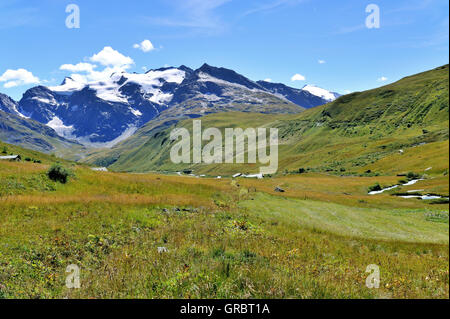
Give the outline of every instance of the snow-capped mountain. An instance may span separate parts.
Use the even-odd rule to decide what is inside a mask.
[[[98,147],[110,147],[132,135],[137,129],[167,109],[175,114],[197,113],[199,115],[226,110],[273,112],[298,112],[304,107],[308,108],[329,102],[329,96],[316,91],[294,89],[282,84],[278,84],[261,81],[255,82],[229,69],[219,68],[205,64],[196,71],[184,66],[151,70],[143,74],[122,72],[113,74],[106,80],[87,83],[68,77],[58,86],[51,87],[37,86],[26,91],[16,107],[17,112],[23,116],[36,120],[54,129],[60,136],[76,140],[84,145]],[[269,107],[277,105],[275,111]],[[8,108],[14,107],[10,102]]]
[[[61,136],[77,140],[85,145],[101,147],[109,147],[132,135],[136,129],[155,117],[163,110],[167,108],[173,94],[173,89],[184,80],[186,73],[183,69],[169,68],[149,71],[145,74],[124,73],[111,75],[108,81],[95,82],[87,84],[80,83],[70,78],[66,78],[60,86],[52,87],[38,86],[27,91],[19,103],[18,109],[24,115],[52,127]]]

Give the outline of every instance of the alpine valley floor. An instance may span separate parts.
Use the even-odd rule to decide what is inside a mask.
[[[106,172],[95,172],[85,165],[62,161],[75,172],[67,184],[52,182],[46,175],[49,166],[58,158],[0,143],[10,151],[42,162],[0,162],[0,298],[449,298],[449,229],[448,200],[429,200],[407,199],[391,195],[420,189],[422,193],[440,194],[448,197],[448,173],[429,173],[425,180],[376,195],[368,195],[368,187],[378,182],[383,186],[396,185],[402,177],[394,175],[368,176],[340,176],[323,173],[286,174],[264,179],[199,178],[184,176]],[[81,272],[81,289],[69,289],[65,287],[66,267],[71,264],[79,265]],[[366,288],[366,266],[374,264],[380,267],[380,288],[372,289]],[[286,192],[275,192],[277,185]]]

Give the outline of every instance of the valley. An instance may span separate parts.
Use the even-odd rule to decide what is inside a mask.
[[[48,117],[39,121],[23,117],[24,108],[6,99],[0,112],[0,155],[20,155],[21,161],[0,160],[0,298],[387,298],[449,298],[449,215],[448,64],[376,89],[337,97],[332,101],[305,109],[291,102],[276,100],[267,91],[259,92],[274,103],[239,103],[243,88],[235,85],[261,86],[228,71],[207,66],[183,92],[183,106],[164,108],[157,116],[139,125],[134,133],[111,147],[94,148],[59,135],[44,124],[53,116],[45,105],[36,104]],[[277,128],[279,135],[278,172],[258,178],[242,177],[259,173],[259,163],[172,163],[169,153],[175,142],[170,140],[170,131],[180,127],[192,134],[194,119],[201,119],[203,127],[226,128]],[[210,90],[210,77],[231,83],[235,94],[232,100],[222,96],[219,103],[212,103],[205,108],[192,88]],[[70,289],[65,286],[67,265],[78,265],[81,275],[81,289]],[[372,290],[366,286],[368,265],[377,265],[380,270],[380,287]],[[48,172],[55,165],[68,174],[67,184],[52,180]],[[48,142],[48,147],[37,148],[31,137]],[[108,142],[117,132],[104,138],[97,142]],[[108,102],[108,106],[120,111],[121,106]],[[95,167],[106,167],[107,171],[93,171]],[[272,90],[283,88],[267,86]]]

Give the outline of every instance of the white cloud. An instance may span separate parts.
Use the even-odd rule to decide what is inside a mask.
[[[272,82],[272,80],[273,79],[267,78],[263,80],[266,82]]]
[[[119,73],[124,72],[131,67],[134,63],[133,59],[124,55],[110,47],[105,47],[99,52],[88,58],[89,61],[99,63],[101,66],[91,63],[81,62],[77,64],[64,64],[60,66],[59,70],[73,72],[70,76],[76,83],[86,84],[99,81],[108,81],[113,73]]]
[[[117,67],[126,69],[130,67],[135,62],[129,57],[125,56],[119,52],[108,46],[103,48],[103,50],[98,53],[93,55],[90,59],[91,62],[96,62],[108,67]]]
[[[381,77],[376,80],[379,82],[384,82],[388,80],[388,78],[384,76]]]
[[[73,75],[72,73],[70,77],[76,82],[83,83],[85,84],[88,83],[88,79],[87,76],[79,74],[74,73]]]
[[[320,64],[324,64],[327,62],[324,60],[318,60],[318,63]]]
[[[98,67],[97,66],[89,63],[79,63],[75,65],[71,64],[65,64],[61,65],[59,69],[73,72],[92,72],[94,68]]]
[[[9,69],[3,73],[4,74],[0,76],[0,82],[6,82],[4,85],[5,88],[10,88],[15,87],[21,85],[32,84],[36,84],[40,83],[40,81],[38,77],[34,76],[31,72],[26,70],[22,68],[19,69],[15,70]]]
[[[298,74],[293,75],[291,79],[291,81],[305,81],[306,79],[303,75],[296,73]]]
[[[19,85],[16,81],[8,81],[10,82],[6,82],[4,85],[5,88],[10,88],[15,87]]]
[[[138,49],[144,52],[149,52],[155,49],[151,41],[146,39],[139,44],[135,44],[132,46],[136,49]]]

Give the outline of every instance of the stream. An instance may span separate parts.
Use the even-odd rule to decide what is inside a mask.
[[[418,195],[412,194],[410,195],[396,195],[396,196],[409,199],[410,198],[418,198],[422,200],[442,199],[440,198],[448,199],[448,197],[443,197],[445,196],[426,194],[428,195]],[[416,184],[419,180],[420,181],[425,179],[414,179],[406,183],[398,185],[387,187],[377,191],[372,191],[367,194],[372,195],[380,194],[386,191],[388,191],[396,188],[400,186],[408,186]]]

